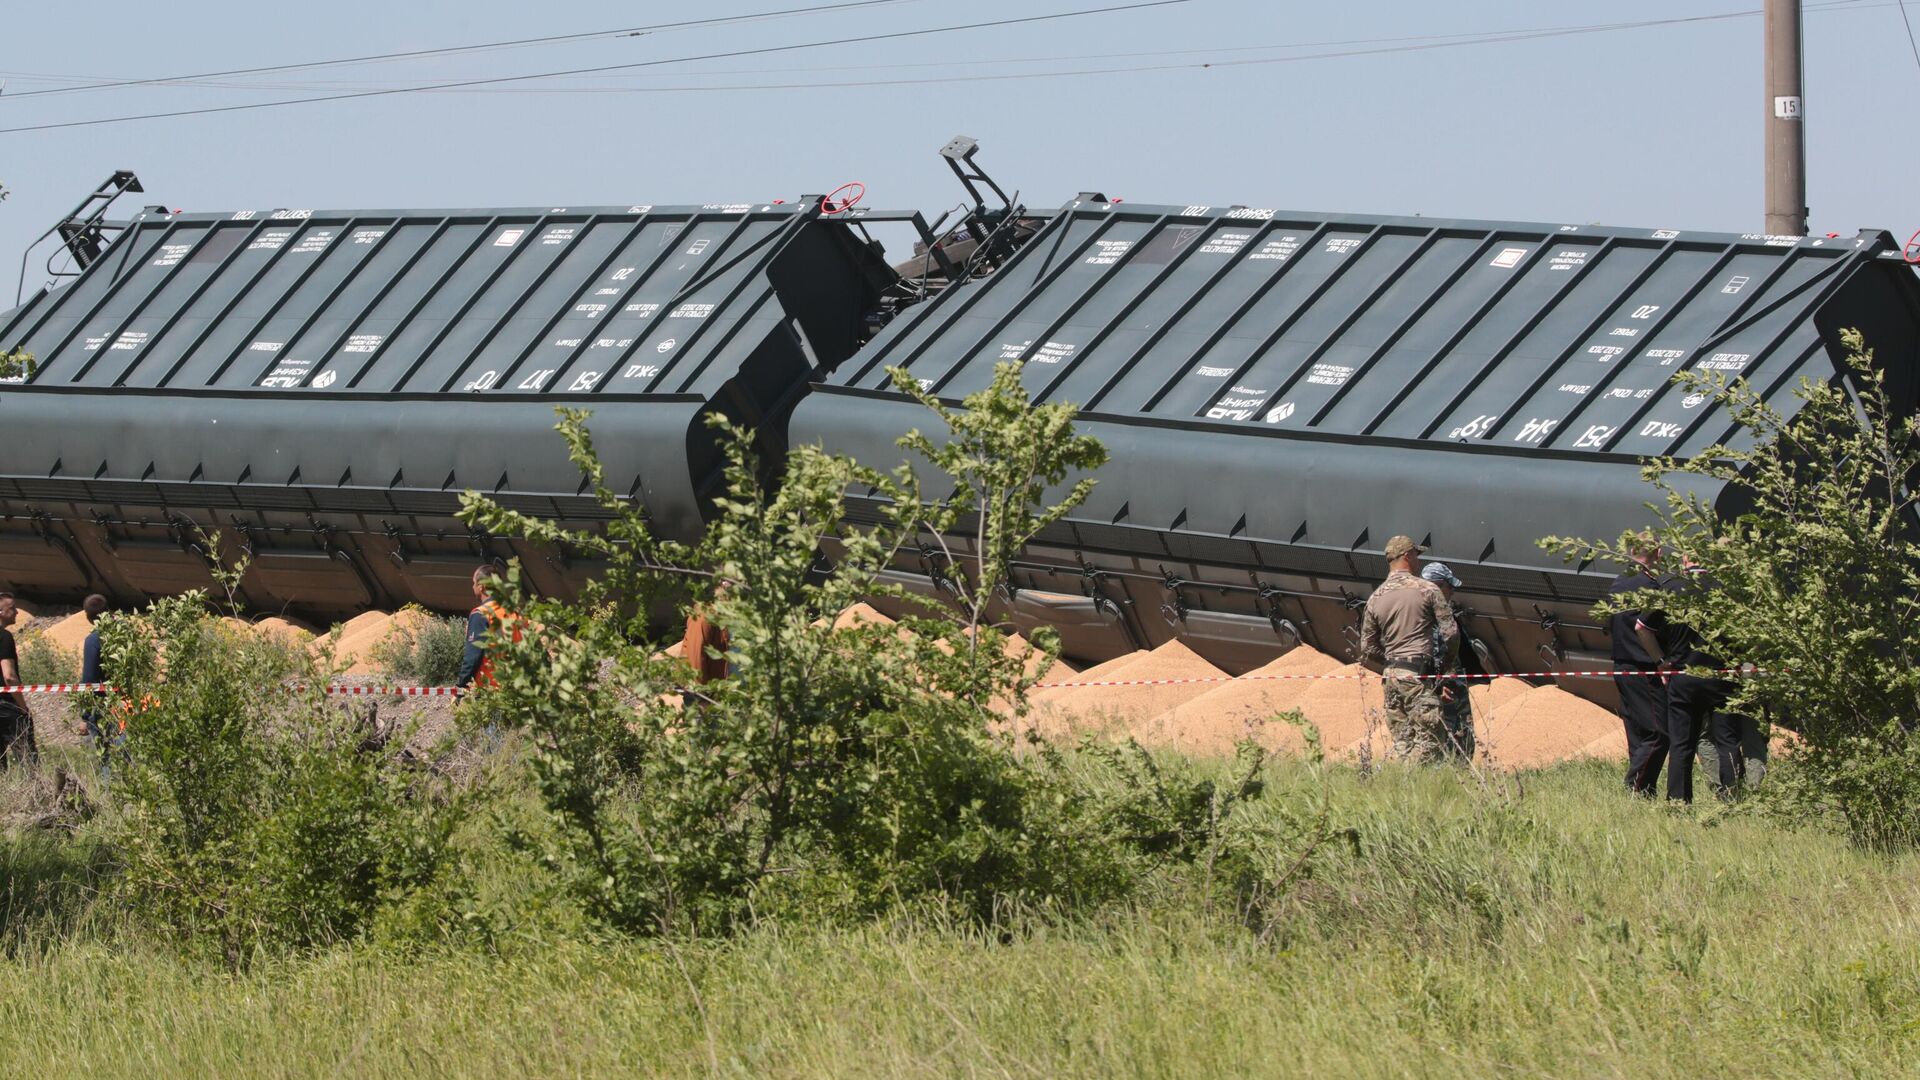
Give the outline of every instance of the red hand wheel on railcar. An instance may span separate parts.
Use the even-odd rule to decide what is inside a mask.
[[[842,213],[852,208],[865,196],[865,184],[856,181],[843,184],[821,200],[820,206],[822,215],[832,215]]]

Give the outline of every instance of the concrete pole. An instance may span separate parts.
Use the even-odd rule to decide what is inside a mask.
[[[1806,235],[1808,231],[1805,178],[1804,107],[1802,92],[1802,16],[1800,0],[1764,0],[1764,24],[1766,115],[1765,122],[1765,233],[1773,235]]]

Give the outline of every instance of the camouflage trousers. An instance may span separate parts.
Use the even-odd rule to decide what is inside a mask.
[[[1440,683],[1441,689],[1452,688],[1454,695],[1451,701],[1442,695],[1441,704],[1444,731],[1443,749],[1445,757],[1472,760],[1476,748],[1468,686],[1464,680],[1448,680]]]
[[[1390,676],[1383,680],[1386,722],[1392,738],[1395,756],[1401,759],[1423,763],[1441,761],[1449,744],[1440,698],[1432,680]]]

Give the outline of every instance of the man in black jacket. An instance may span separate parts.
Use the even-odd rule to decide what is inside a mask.
[[[1660,655],[1648,648],[1658,646],[1658,633],[1665,625],[1664,615],[1656,611],[1632,609],[1614,612],[1606,622],[1629,755],[1625,784],[1633,794],[1652,796],[1670,747],[1668,690],[1660,670]],[[1650,534],[1633,536],[1630,551],[1635,568],[1613,580],[1608,595],[1616,598],[1639,591],[1665,587],[1652,568],[1661,550]]]
[[[0,694],[0,769],[5,769],[10,761],[30,768],[38,761],[32,717],[24,695],[17,693]],[[0,682],[8,686],[21,685],[17,647],[10,629],[17,617],[16,601],[10,593],[0,592]]]
[[[1667,683],[1670,754],[1668,765],[1668,799],[1692,802],[1694,762],[1704,733],[1715,749],[1714,793],[1723,799],[1729,797],[1744,773],[1744,751],[1740,717],[1724,711],[1734,689],[1732,681],[1710,675],[1689,674],[1686,669],[1719,669],[1725,666],[1719,658],[1705,651],[1705,640],[1699,632],[1682,622],[1668,621],[1658,636],[1662,665],[1672,672]],[[1683,576],[1666,583],[1669,590],[1710,590],[1718,586],[1698,565],[1688,562]]]

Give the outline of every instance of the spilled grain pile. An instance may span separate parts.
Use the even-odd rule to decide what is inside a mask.
[[[79,652],[87,635],[92,632],[92,625],[83,613],[76,612],[53,624],[41,632],[47,640],[68,651]]]
[[[1150,719],[1133,733],[1146,745],[1173,749],[1199,756],[1230,756],[1236,743],[1250,737],[1269,749],[1297,750],[1304,746],[1304,735],[1292,724],[1272,721],[1277,714],[1292,710],[1318,682],[1303,677],[1339,671],[1340,661],[1307,645],[1297,646],[1276,660],[1207,691]]]
[[[1550,684],[1507,693],[1485,710],[1476,707],[1476,733],[1493,763],[1506,768],[1531,768],[1593,755],[1595,747],[1612,746],[1611,739],[1620,738],[1620,752],[1624,754],[1624,730],[1618,717],[1609,710]],[[1518,683],[1518,680],[1500,679],[1494,683]]]
[[[1596,740],[1585,747],[1575,756],[1584,758],[1623,759],[1627,758],[1627,745],[1623,727],[1622,729]]]
[[[1111,677],[1113,673],[1151,654],[1146,650],[1137,650],[1079,671],[1070,678],[1065,674],[1050,676],[1041,688],[1036,688],[1032,696],[1035,701],[1049,700],[1066,691],[1055,685],[1071,682],[1078,683],[1105,680]]]
[[[280,616],[268,616],[252,622],[252,629],[256,632],[271,635],[290,644],[304,644],[309,642],[316,636],[314,630],[303,623]]]
[[[1071,677],[1072,683],[1039,693],[1034,715],[1035,727],[1043,733],[1061,735],[1097,731],[1129,733],[1147,724],[1154,717],[1227,682],[1227,675],[1176,639],[1116,666],[1101,665]],[[1141,685],[1073,685],[1103,682],[1137,682]]]
[[[333,660],[345,674],[364,675],[376,673],[373,651],[393,629],[394,617],[376,610],[363,613],[336,627],[337,638],[331,635],[316,639],[311,647],[317,654],[331,644]]]
[[[833,627],[837,630],[846,630],[865,625],[874,625],[881,626],[892,625],[897,621],[862,601],[844,609],[833,619]]]
[[[1004,650],[1008,656],[1024,658],[1024,673],[1032,678],[1040,669],[1045,660],[1045,654],[1017,632],[1007,635]],[[1043,678],[1055,682],[1073,680],[1078,674],[1078,669],[1063,658],[1057,658],[1046,669]]]
[[[1002,653],[1009,658],[1017,658],[1023,660],[1023,674],[1030,678],[1038,674],[1046,660],[1046,654],[1022,635],[1016,632],[1007,634],[1002,646]],[[1044,677],[1048,683],[1073,681],[1078,669],[1064,659],[1057,659],[1046,668]],[[943,652],[951,654],[953,647],[944,637],[935,640],[935,645]],[[971,632],[963,632],[962,639],[971,639]]]

